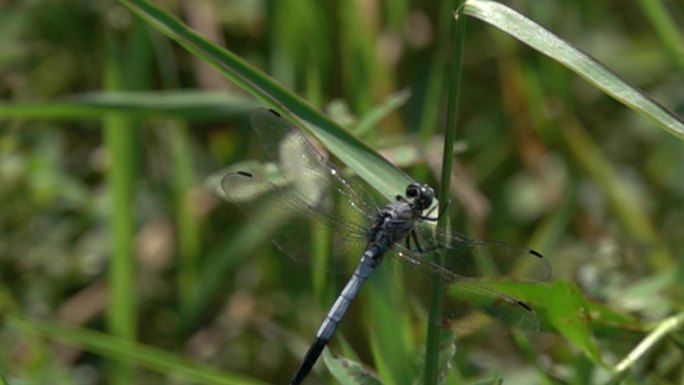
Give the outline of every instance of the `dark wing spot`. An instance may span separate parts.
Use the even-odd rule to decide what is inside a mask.
[[[276,111],[272,109],[268,109],[269,112],[270,110],[270,112],[278,117],[281,117],[281,115]]]
[[[527,311],[532,312],[532,310],[530,306],[525,303],[521,301],[517,301],[518,305],[519,305],[527,310]]]
[[[530,249],[529,252],[531,254],[539,258],[544,258],[542,254],[534,250]]]
[[[237,171],[237,174],[248,177],[253,177],[253,174],[250,173],[245,171]]]

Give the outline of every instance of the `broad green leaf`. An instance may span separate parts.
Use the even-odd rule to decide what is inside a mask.
[[[613,331],[616,330],[630,332],[643,332],[645,329],[645,325],[638,319],[632,315],[620,312],[605,305],[598,303],[587,302],[586,304],[590,316],[590,320],[592,328],[597,334],[602,333],[606,334],[609,330]]]
[[[634,110],[652,119],[670,133],[684,140],[684,123],[681,118],[669,111],[635,87],[630,85],[591,56],[581,51],[555,35],[538,24],[500,3],[486,0],[467,0],[464,5],[462,10],[464,14],[477,18],[496,27],[547,56],[560,63],[612,97]]]
[[[547,292],[546,307],[549,319],[556,329],[572,343],[582,350],[587,357],[597,364],[601,364],[601,356],[595,339],[589,326],[589,314],[586,303],[584,298],[577,288],[572,283],[560,281],[556,281],[552,286],[550,292]]]
[[[279,111],[289,120],[300,127],[307,128],[337,157],[382,194],[391,199],[398,193],[402,192],[411,179],[354,136],[299,97],[286,89],[274,80],[229,51],[220,47],[199,35],[176,18],[145,0],[119,0],[124,4],[158,30],[180,44],[198,58],[206,62],[234,82],[238,86],[264,103]],[[309,123],[305,127],[298,119]]]
[[[352,360],[344,358],[334,358],[330,353],[328,349],[325,349],[323,353],[323,359],[328,369],[335,378],[343,385],[380,385],[382,384],[375,375],[375,374],[364,368],[362,364]]]

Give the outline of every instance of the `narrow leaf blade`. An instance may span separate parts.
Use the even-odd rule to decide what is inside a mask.
[[[581,51],[536,23],[502,4],[486,0],[468,0],[464,5],[463,13],[479,19],[496,27],[547,56],[557,61],[612,97],[634,110],[654,120],[667,131],[681,139],[684,139],[684,121],[635,87],[630,85],[591,56]]]

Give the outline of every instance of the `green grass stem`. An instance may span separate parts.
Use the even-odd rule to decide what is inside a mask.
[[[680,73],[684,76],[684,37],[673,20],[669,12],[665,7],[662,1],[656,0],[639,0],[635,3],[639,5],[659,37],[673,62],[677,67]]]
[[[628,370],[636,365],[638,361],[655,348],[657,344],[670,334],[683,328],[684,326],[684,312],[679,314],[666,318],[658,323],[651,333],[646,336],[626,357],[615,366],[615,371],[614,376],[605,384],[612,385],[619,383],[626,374]]]
[[[134,230],[134,201],[133,197],[136,165],[135,128],[125,115],[113,113],[103,119],[105,144],[111,159],[108,175],[109,189],[111,196],[110,233],[112,248],[108,273],[110,300],[108,315],[108,326],[111,334],[124,340],[136,340],[136,322],[133,242]],[[105,84],[107,89],[114,90],[121,88],[121,76],[118,60],[118,53],[112,40],[107,63]],[[130,384],[132,377],[132,367],[125,363],[112,364],[109,370],[109,383],[116,385]]]
[[[449,202],[451,179],[451,167],[453,160],[453,146],[455,141],[460,91],[461,75],[466,19],[462,13],[463,8],[459,8],[454,15],[456,19],[453,25],[452,34],[454,38],[453,47],[452,67],[450,72],[448,114],[445,135],[439,194],[440,199],[439,212],[443,213],[438,222],[438,229],[447,230],[448,218],[446,211]],[[439,364],[440,333],[442,325],[444,292],[444,282],[440,279],[435,279],[432,284],[428,319],[427,334],[424,385],[434,385],[438,384]],[[435,262],[439,263],[444,256],[439,251],[434,254]]]
[[[187,124],[181,121],[171,121],[168,126],[161,129],[168,129],[172,158],[172,180],[174,195],[176,239],[178,251],[178,284],[180,311],[185,328],[190,326],[186,323],[191,315],[193,296],[196,287],[201,283],[199,274],[200,264],[200,226],[193,203],[192,189],[196,182],[193,177],[192,155],[190,146],[191,142]]]

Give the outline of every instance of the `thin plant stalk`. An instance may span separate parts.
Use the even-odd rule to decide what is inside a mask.
[[[180,309],[185,329],[191,326],[187,323],[192,317],[191,313],[193,297],[196,287],[205,283],[199,279],[199,269],[200,263],[199,259],[200,249],[199,222],[195,214],[195,210],[193,206],[192,187],[194,182],[189,130],[185,122],[178,120],[174,120],[169,122],[167,127],[161,128],[168,130],[171,148],[173,155],[172,163],[173,171],[173,177],[175,225],[177,237],[178,255],[178,290]]]
[[[127,117],[118,113],[111,113],[104,118],[104,134],[105,144],[111,159],[108,177],[109,190],[111,195],[111,205],[110,228],[112,251],[109,268],[110,305],[108,315],[108,324],[111,334],[124,340],[134,341],[136,333],[136,315],[134,297],[134,277],[133,238],[134,228],[133,205],[134,165],[134,128]],[[121,80],[116,43],[110,38],[109,52],[105,82],[107,89],[115,90],[121,87]],[[122,363],[111,363],[108,384],[131,384],[132,374],[132,365]]]
[[[667,51],[670,58],[676,66],[680,73],[684,75],[684,37],[678,28],[676,23],[664,5],[662,1],[640,0],[636,2],[641,8],[644,14],[649,21],[662,42],[664,47]]]
[[[684,312],[679,314],[669,317],[660,322],[648,336],[644,339],[620,362],[615,366],[613,375],[606,383],[606,385],[615,385],[621,383],[628,373],[629,369],[635,366],[639,360],[656,347],[659,342],[672,333],[684,327]]]
[[[448,203],[449,189],[451,182],[451,167],[453,159],[453,146],[455,139],[455,133],[459,99],[464,38],[465,34],[465,17],[461,14],[462,7],[455,14],[456,21],[453,23],[454,53],[450,76],[449,89],[449,97],[447,121],[445,136],[439,195],[440,199],[439,208],[439,214],[445,213]],[[438,381],[438,362],[440,330],[442,325],[444,290],[444,283],[439,279],[434,279],[432,284],[427,334],[424,385],[435,385]],[[448,215],[441,215],[438,222],[438,229],[446,230],[448,225]],[[436,252],[434,256],[436,264],[444,258],[442,252]]]

